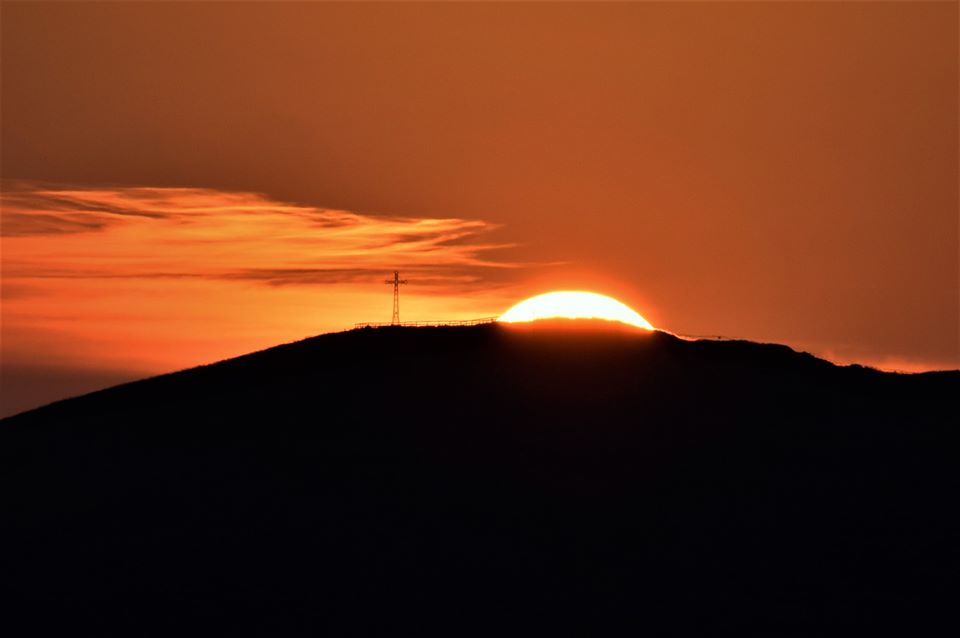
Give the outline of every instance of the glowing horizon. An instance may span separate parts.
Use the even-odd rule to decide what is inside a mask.
[[[404,292],[404,314],[407,319],[468,318],[503,307],[516,293],[490,284],[490,277],[502,280],[514,265],[487,257],[487,253],[500,246],[480,237],[493,226],[483,220],[375,215],[289,203],[262,194],[201,188],[118,187],[89,188],[5,182],[2,196],[4,365],[31,365],[39,359],[77,367],[157,373],[202,364],[315,334],[347,328],[359,320],[389,320],[390,299],[381,282],[395,268],[411,278],[411,290]]]

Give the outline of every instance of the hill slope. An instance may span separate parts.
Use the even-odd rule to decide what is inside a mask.
[[[117,387],[0,421],[0,494],[3,504],[2,598],[36,624],[137,634],[195,630],[283,635],[401,633],[609,633],[613,628],[684,634],[736,628],[745,633],[790,635],[956,623],[952,609],[960,571],[956,405],[960,373],[893,375],[856,367],[841,368],[781,346],[736,342],[686,342],[662,333],[550,329],[488,327],[361,330],[321,336],[220,363]]]

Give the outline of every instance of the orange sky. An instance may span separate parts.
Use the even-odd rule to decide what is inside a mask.
[[[381,282],[396,266],[412,279],[402,306],[406,319],[460,318],[496,314],[523,296],[552,289],[585,288],[616,296],[665,329],[688,334],[721,334],[783,343],[835,359],[910,370],[960,366],[958,227],[958,3],[386,3],[2,3],[3,383],[34,402],[132,376],[183,367],[366,321],[389,319],[391,291]]]

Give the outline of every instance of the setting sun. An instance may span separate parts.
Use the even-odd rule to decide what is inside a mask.
[[[624,304],[611,297],[595,293],[582,291],[556,291],[531,297],[513,306],[498,319],[503,322],[525,322],[550,318],[589,319],[601,319],[620,322],[653,331],[653,326],[642,316]]]

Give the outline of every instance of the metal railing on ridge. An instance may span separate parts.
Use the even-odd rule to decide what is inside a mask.
[[[435,327],[458,326],[469,326],[493,323],[497,321],[498,317],[486,317],[477,319],[461,320],[435,321],[411,321],[392,323],[394,322],[363,322],[354,324],[354,329],[365,328],[396,327]]]

